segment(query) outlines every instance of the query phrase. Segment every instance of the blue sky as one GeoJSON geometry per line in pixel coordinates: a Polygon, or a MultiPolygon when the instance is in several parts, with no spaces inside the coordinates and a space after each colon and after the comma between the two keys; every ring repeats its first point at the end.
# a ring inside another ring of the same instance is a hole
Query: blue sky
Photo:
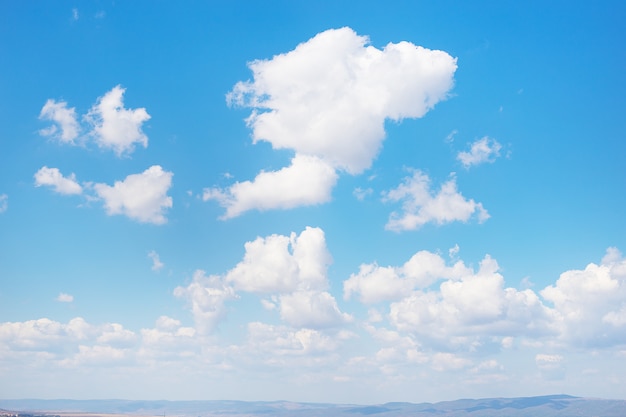
{"type": "Polygon", "coordinates": [[[0,5],[0,373],[3,398],[79,398],[288,400],[367,403],[563,393],[624,399],[626,336],[626,181],[626,102],[625,7],[619,2],[399,2],[252,2],[28,2],[7,1],[0,5]]]}

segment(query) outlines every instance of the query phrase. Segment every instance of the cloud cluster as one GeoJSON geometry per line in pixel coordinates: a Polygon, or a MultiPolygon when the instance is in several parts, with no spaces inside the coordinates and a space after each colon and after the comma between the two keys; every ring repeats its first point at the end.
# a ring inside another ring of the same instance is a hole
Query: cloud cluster
{"type": "Polygon", "coordinates": [[[442,224],[458,221],[466,222],[474,216],[482,223],[490,217],[487,211],[483,208],[482,203],[478,203],[471,199],[467,199],[457,191],[456,179],[454,175],[442,185],[436,194],[430,190],[430,177],[418,170],[413,170],[412,176],[406,177],[398,187],[383,193],[383,202],[402,202],[402,212],[392,212],[386,225],[386,229],[395,231],[414,230],[419,228],[425,224],[431,222],[442,224]]]}
{"type": "Polygon", "coordinates": [[[308,227],[298,235],[293,232],[290,236],[273,235],[246,243],[244,259],[222,277],[216,276],[206,277],[202,271],[196,272],[191,283],[186,287],[178,287],[175,291],[176,296],[187,298],[191,304],[195,320],[199,328],[208,333],[213,331],[225,312],[224,301],[236,298],[237,291],[250,293],[265,297],[261,302],[266,309],[278,309],[281,319],[292,327],[317,329],[337,326],[352,321],[352,316],[341,312],[334,297],[327,291],[328,283],[326,271],[331,259],[326,247],[324,233],[321,229],[308,227]]]}
{"type": "Polygon", "coordinates": [[[102,148],[112,149],[118,156],[127,155],[133,152],[136,144],[147,147],[148,139],[142,130],[142,124],[151,118],[145,108],[129,109],[124,108],[123,96],[126,90],[118,85],[101,97],[83,117],[86,126],[82,127],[78,119],[75,108],[69,108],[65,101],[56,101],[52,99],[47,100],[40,113],[39,119],[54,122],[51,126],[39,131],[40,135],[53,137],[62,143],[73,144],[86,141],[88,137],[93,138],[98,146],[102,148]],[[81,130],[88,130],[87,136],[81,137],[80,135],[81,130]]]}
{"type": "Polygon", "coordinates": [[[166,211],[173,206],[172,198],[167,195],[172,183],[173,172],[164,171],[160,165],[155,165],[138,174],[131,174],[121,181],[117,181],[111,186],[104,183],[86,183],[81,186],[73,173],[67,177],[63,176],[58,168],[43,167],[34,175],[35,181],[35,186],[51,186],[55,192],[66,195],[80,195],[89,192],[88,198],[103,201],[105,209],[108,215],[124,215],[134,220],[145,223],[162,224],[167,222],[165,215],[166,211]]]}
{"type": "Polygon", "coordinates": [[[215,199],[227,209],[225,217],[233,217],[247,210],[290,207],[315,204],[327,201],[336,180],[337,170],[358,174],[369,168],[380,149],[385,136],[384,123],[387,119],[399,121],[405,118],[419,118],[448,96],[457,66],[454,58],[442,51],[430,50],[408,42],[390,43],[381,50],[371,46],[367,37],[358,35],[348,27],[322,32],[289,52],[275,56],[268,60],[256,60],[248,64],[253,73],[253,80],[237,83],[226,99],[231,104],[253,109],[246,121],[252,132],[253,142],[266,141],[275,149],[289,149],[295,152],[291,166],[274,173],[261,172],[254,180],[235,184],[227,189],[207,189],[205,199],[215,199]],[[302,175],[307,161],[311,176],[302,175]],[[291,182],[287,178],[287,173],[293,173],[291,182]],[[295,197],[285,197],[295,192],[295,197]],[[268,190],[272,190],[270,195],[264,194],[268,190]]]}
{"type": "Polygon", "coordinates": [[[625,348],[626,261],[616,248],[610,248],[599,264],[590,263],[585,269],[566,271],[551,285],[538,292],[507,287],[496,260],[486,255],[475,269],[460,260],[447,261],[438,254],[426,251],[418,252],[402,265],[381,267],[374,263],[363,265],[344,282],[344,298],[356,298],[370,309],[366,320],[360,321],[333,309],[334,301],[328,289],[326,271],[330,258],[321,229],[308,228],[298,235],[274,235],[248,242],[243,260],[222,276],[209,276],[197,270],[188,286],[175,288],[174,295],[187,300],[195,321],[195,327],[186,327],[176,318],[160,316],[153,327],[132,331],[117,323],[91,324],[79,317],[63,323],[44,318],[30,321],[0,323],[0,366],[26,362],[31,366],[61,369],[90,368],[150,369],[155,365],[236,371],[240,365],[249,369],[298,369],[297,374],[319,375],[325,381],[361,381],[364,375],[376,375],[382,385],[419,378],[437,382],[437,374],[446,374],[472,384],[487,384],[505,381],[514,374],[507,366],[522,361],[538,371],[533,377],[547,382],[565,378],[576,351],[589,346],[611,355],[625,348]],[[240,344],[221,345],[213,333],[230,308],[237,308],[234,301],[243,292],[257,294],[280,312],[283,323],[264,323],[256,319],[249,322],[245,328],[247,335],[240,344]],[[238,357],[237,364],[227,360],[238,357]]]}

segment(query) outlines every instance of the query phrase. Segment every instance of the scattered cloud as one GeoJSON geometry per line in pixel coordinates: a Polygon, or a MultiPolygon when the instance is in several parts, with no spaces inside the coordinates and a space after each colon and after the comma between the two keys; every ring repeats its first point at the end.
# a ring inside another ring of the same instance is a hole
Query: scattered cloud
{"type": "Polygon", "coordinates": [[[158,224],[166,223],[165,211],[173,206],[172,198],[166,194],[171,186],[173,173],[163,170],[161,166],[155,165],[141,173],[129,175],[122,181],[116,181],[113,186],[101,183],[94,184],[93,188],[98,197],[104,201],[105,208],[108,215],[117,215],[121,214],[140,222],[158,224]]]}
{"type": "Polygon", "coordinates": [[[148,144],[148,139],[141,129],[142,124],[151,118],[145,108],[129,109],[124,108],[123,96],[126,90],[119,85],[98,99],[98,101],[83,118],[94,128],[91,133],[99,147],[110,148],[119,156],[132,153],[136,144],[140,144],[145,148],[148,144]]]}
{"type": "Polygon", "coordinates": [[[383,202],[397,202],[402,201],[402,213],[392,212],[386,225],[386,229],[395,231],[414,230],[419,228],[430,221],[440,225],[456,221],[466,222],[475,215],[480,223],[486,221],[490,216],[480,203],[476,203],[473,199],[467,200],[457,191],[456,178],[453,174],[450,179],[442,185],[439,191],[436,195],[430,191],[430,177],[418,170],[413,170],[413,175],[404,179],[403,183],[396,188],[383,193],[383,202]]]}
{"type": "Polygon", "coordinates": [[[457,158],[463,165],[466,168],[484,163],[489,163],[494,162],[497,157],[500,156],[500,151],[502,148],[501,144],[494,139],[486,136],[472,143],[469,151],[463,151],[458,153],[457,158]]]}
{"type": "Polygon", "coordinates": [[[79,18],[79,12],[77,8],[73,8],[72,11],[72,20],[77,21],[79,18]]]}
{"type": "Polygon", "coordinates": [[[152,271],[158,272],[159,271],[164,267],[164,263],[162,262],[161,261],[159,256],[157,252],[153,250],[148,253],[148,257],[152,260],[152,265],[151,267],[152,271]]]}
{"type": "Polygon", "coordinates": [[[0,213],[3,213],[8,210],[8,195],[6,194],[0,194],[0,213]]]}
{"type": "Polygon", "coordinates": [[[286,208],[327,202],[336,180],[336,169],[355,175],[370,167],[381,147],[385,136],[384,123],[386,119],[397,121],[407,118],[419,118],[448,96],[457,66],[456,59],[442,51],[430,50],[407,42],[389,43],[382,50],[371,46],[367,37],[358,35],[351,29],[346,27],[320,33],[291,51],[266,60],[256,60],[248,64],[253,73],[253,81],[238,82],[227,96],[228,104],[251,108],[252,112],[246,121],[252,132],[253,142],[267,141],[276,149],[290,149],[296,153],[291,166],[275,173],[261,172],[253,182],[236,183],[228,190],[210,190],[206,199],[216,199],[227,208],[226,218],[233,217],[253,208],[263,209],[286,208]],[[295,176],[293,181],[284,181],[287,172],[298,171],[295,164],[303,158],[314,158],[316,166],[312,177],[295,176]],[[259,191],[266,189],[269,182],[275,187],[271,198],[258,198],[259,191]],[[319,182],[314,188],[317,192],[302,196],[303,191],[313,182],[319,182]],[[303,185],[294,186],[295,181],[307,180],[303,185]]]}
{"type": "Polygon", "coordinates": [[[61,194],[70,195],[81,194],[83,191],[82,187],[77,183],[74,172],[67,177],[64,177],[61,173],[58,168],[49,168],[45,166],[36,172],[34,176],[35,180],[35,186],[39,187],[43,185],[53,187],[54,191],[61,194]]]}
{"type": "Polygon", "coordinates": [[[60,293],[55,300],[59,302],[70,303],[74,301],[74,297],[72,295],[64,293],[60,293]]]}
{"type": "Polygon", "coordinates": [[[68,108],[66,102],[62,101],[57,102],[50,98],[45,104],[40,112],[39,119],[52,121],[54,124],[48,128],[40,130],[39,133],[44,136],[51,136],[63,143],[73,144],[79,135],[80,129],[76,114],[75,108],[68,108]]]}

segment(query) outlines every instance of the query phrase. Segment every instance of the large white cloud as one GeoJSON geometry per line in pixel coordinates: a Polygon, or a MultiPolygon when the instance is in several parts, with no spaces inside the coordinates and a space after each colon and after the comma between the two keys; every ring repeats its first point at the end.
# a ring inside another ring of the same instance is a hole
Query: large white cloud
{"type": "Polygon", "coordinates": [[[500,143],[494,139],[486,136],[480,139],[479,139],[472,143],[469,151],[462,151],[457,154],[457,158],[463,165],[466,168],[488,162],[492,162],[500,155],[500,151],[502,147],[500,143]]]}
{"type": "Polygon", "coordinates": [[[48,99],[41,111],[39,117],[42,120],[49,120],[55,123],[55,124],[45,129],[39,131],[40,134],[46,136],[52,136],[64,143],[68,143],[73,144],[78,137],[80,132],[80,126],[77,119],[75,108],[68,108],[66,102],[62,101],[57,102],[52,99],[48,99]]]}
{"type": "Polygon", "coordinates": [[[278,171],[262,172],[252,181],[238,182],[226,189],[214,188],[204,189],[203,200],[216,200],[221,205],[226,208],[226,212],[222,218],[226,219],[235,217],[248,210],[255,209],[262,211],[272,209],[287,209],[299,206],[320,204],[331,200],[331,191],[337,180],[337,175],[334,169],[318,157],[297,154],[291,161],[291,165],[278,171]]]}
{"type": "Polygon", "coordinates": [[[45,165],[34,174],[35,182],[35,186],[39,187],[44,185],[53,187],[54,191],[58,193],[68,195],[77,194],[81,194],[83,190],[76,180],[75,174],[73,173],[66,177],[62,175],[58,168],[49,168],[45,165]]]}
{"type": "Polygon", "coordinates": [[[123,214],[132,219],[147,223],[162,224],[167,222],[165,215],[166,210],[172,207],[172,198],[166,194],[171,186],[173,173],[163,170],[161,166],[155,165],[141,173],[129,175],[122,181],[116,181],[113,186],[101,183],[94,184],[93,188],[98,197],[103,200],[107,214],[112,215],[123,214]]]}
{"type": "Polygon", "coordinates": [[[621,344],[626,344],[626,261],[616,248],[608,248],[607,254],[599,265],[591,263],[583,270],[572,270],[562,273],[556,283],[547,287],[541,291],[541,295],[554,305],[555,310],[559,313],[559,323],[564,341],[568,344],[574,344],[584,346],[599,346],[621,344]]]}
{"type": "MultiPolygon", "coordinates": [[[[254,142],[267,141],[276,149],[289,149],[295,151],[296,157],[287,170],[293,170],[298,158],[305,156],[319,158],[329,167],[357,175],[368,168],[379,151],[385,136],[384,123],[386,119],[397,121],[407,118],[420,118],[437,103],[447,98],[457,66],[456,60],[443,51],[429,50],[408,42],[390,43],[381,50],[371,46],[367,37],[358,35],[348,27],[322,32],[288,52],[266,60],[256,60],[248,64],[253,73],[253,80],[237,83],[227,97],[229,103],[254,109],[247,119],[254,142]]],[[[244,188],[238,183],[224,193],[223,202],[227,209],[226,217],[231,217],[253,208],[280,208],[314,204],[326,201],[335,182],[335,176],[319,168],[315,177],[302,185],[318,180],[317,192],[307,194],[307,198],[290,199],[284,195],[295,192],[301,196],[302,191],[285,182],[282,175],[261,174],[244,188]],[[270,199],[255,198],[260,189],[274,188],[273,195],[279,199],[273,204],[270,199]],[[255,184],[264,180],[263,187],[255,184]]]]}
{"type": "Polygon", "coordinates": [[[95,139],[97,144],[104,148],[111,148],[118,156],[130,153],[134,150],[135,144],[140,144],[145,148],[148,144],[148,139],[141,129],[143,123],[151,118],[145,108],[127,109],[124,107],[123,96],[126,90],[118,85],[97,100],[98,101],[84,117],[87,122],[92,125],[92,130],[91,134],[95,139]]]}
{"type": "Polygon", "coordinates": [[[413,175],[405,178],[399,186],[383,193],[383,201],[390,202],[402,202],[402,212],[392,212],[386,225],[387,229],[395,231],[414,230],[419,228],[425,224],[431,222],[442,224],[458,221],[466,222],[474,216],[482,223],[490,217],[487,211],[483,208],[482,203],[478,203],[471,199],[466,199],[457,189],[456,180],[454,176],[443,184],[435,195],[430,189],[430,177],[418,170],[413,170],[413,175]]]}

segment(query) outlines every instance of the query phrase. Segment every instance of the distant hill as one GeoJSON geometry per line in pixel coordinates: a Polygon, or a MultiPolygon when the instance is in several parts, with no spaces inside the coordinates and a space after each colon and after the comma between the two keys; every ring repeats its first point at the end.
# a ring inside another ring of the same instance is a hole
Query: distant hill
{"type": "Polygon", "coordinates": [[[534,397],[473,399],[417,404],[396,402],[377,405],[366,405],[303,403],[282,401],[268,402],[224,401],[142,401],[120,400],[40,400],[34,399],[12,400],[0,400],[0,408],[16,413],[36,415],[85,416],[92,414],[119,414],[135,416],[220,417],[236,416],[241,417],[267,416],[290,417],[359,417],[363,416],[386,417],[412,416],[417,417],[590,417],[626,417],[626,401],[575,397],[564,395],[534,397]]]}

